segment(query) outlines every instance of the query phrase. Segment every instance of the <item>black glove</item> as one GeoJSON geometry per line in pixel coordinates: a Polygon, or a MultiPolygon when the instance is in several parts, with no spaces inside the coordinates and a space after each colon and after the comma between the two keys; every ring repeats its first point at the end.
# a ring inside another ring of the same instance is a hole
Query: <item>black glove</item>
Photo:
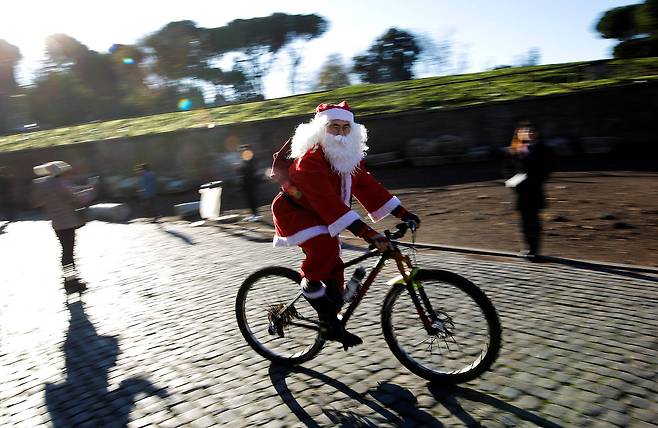
{"type": "Polygon", "coordinates": [[[369,229],[362,238],[370,244],[374,245],[378,251],[382,252],[394,249],[390,241],[386,236],[379,233],[373,229],[369,228],[369,229]]]}
{"type": "Polygon", "coordinates": [[[406,223],[414,222],[414,230],[420,227],[421,222],[418,216],[417,216],[400,205],[395,209],[393,210],[392,214],[399,218],[406,223]]]}
{"type": "Polygon", "coordinates": [[[369,244],[373,245],[381,252],[394,249],[389,239],[368,226],[362,220],[355,220],[347,229],[351,231],[356,236],[362,238],[369,244]]]}

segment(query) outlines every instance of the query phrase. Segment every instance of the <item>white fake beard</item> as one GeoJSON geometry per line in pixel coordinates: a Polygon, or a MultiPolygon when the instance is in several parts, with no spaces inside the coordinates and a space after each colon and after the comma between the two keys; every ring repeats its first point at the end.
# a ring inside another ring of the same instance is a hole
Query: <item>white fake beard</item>
{"type": "Polygon", "coordinates": [[[321,142],[322,147],[325,155],[335,171],[344,174],[353,174],[360,162],[364,157],[369,147],[365,144],[367,137],[367,132],[365,126],[358,124],[353,124],[351,132],[346,136],[336,136],[325,132],[321,142]]]}
{"type": "Polygon", "coordinates": [[[346,138],[342,138],[342,142],[337,141],[334,136],[326,132],[326,126],[329,122],[324,118],[319,118],[307,123],[300,124],[297,128],[292,141],[290,157],[294,159],[303,156],[307,151],[312,150],[319,144],[321,145],[326,157],[334,170],[340,173],[353,173],[361,160],[365,155],[369,147],[365,144],[367,140],[367,129],[362,124],[352,123],[351,131],[346,138]]]}

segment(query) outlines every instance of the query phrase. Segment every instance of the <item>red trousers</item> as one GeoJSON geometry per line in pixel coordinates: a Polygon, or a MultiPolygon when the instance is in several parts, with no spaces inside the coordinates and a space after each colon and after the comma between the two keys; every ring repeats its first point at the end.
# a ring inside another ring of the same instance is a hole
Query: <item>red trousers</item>
{"type": "Polygon", "coordinates": [[[300,245],[306,257],[302,263],[301,270],[302,276],[312,281],[317,281],[332,280],[336,281],[342,291],[344,278],[343,275],[343,263],[340,257],[340,243],[337,237],[332,237],[328,234],[321,234],[304,242],[300,245]]]}

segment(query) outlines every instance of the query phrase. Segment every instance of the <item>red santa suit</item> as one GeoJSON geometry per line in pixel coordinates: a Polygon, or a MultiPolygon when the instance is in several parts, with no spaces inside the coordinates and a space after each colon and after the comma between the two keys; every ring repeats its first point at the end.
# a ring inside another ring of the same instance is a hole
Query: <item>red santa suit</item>
{"type": "Polygon", "coordinates": [[[353,195],[367,211],[371,219],[375,222],[385,217],[400,204],[398,198],[392,195],[367,171],[362,159],[352,173],[338,173],[325,155],[322,145],[318,144],[294,161],[289,170],[289,179],[299,192],[279,193],[271,204],[276,233],[273,246],[300,246],[306,256],[301,268],[302,275],[309,280],[314,281],[333,279],[342,285],[343,277],[338,234],[360,217],[351,207],[351,200],[353,195]]]}

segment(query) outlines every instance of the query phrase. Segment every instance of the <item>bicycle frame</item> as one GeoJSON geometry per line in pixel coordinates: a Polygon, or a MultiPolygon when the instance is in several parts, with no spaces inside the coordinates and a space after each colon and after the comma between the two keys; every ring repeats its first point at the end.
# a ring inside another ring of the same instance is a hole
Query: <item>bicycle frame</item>
{"type": "Polygon", "coordinates": [[[344,264],[343,269],[350,267],[370,258],[378,256],[380,257],[375,266],[370,272],[368,276],[347,308],[343,313],[341,323],[345,326],[347,322],[363,298],[388,259],[389,259],[388,253],[381,253],[375,249],[344,264]]]}
{"type": "MultiPolygon", "coordinates": [[[[372,250],[360,256],[345,263],[342,267],[343,270],[370,258],[379,257],[379,259],[375,265],[351,302],[340,318],[342,325],[345,326],[369,289],[385,264],[390,259],[394,259],[396,263],[401,276],[401,282],[407,289],[421,321],[425,329],[429,334],[433,334],[436,329],[433,325],[433,320],[437,320],[437,316],[427,296],[422,287],[417,287],[414,281],[414,276],[417,270],[412,264],[408,256],[402,254],[397,247],[398,241],[391,240],[394,249],[383,253],[377,250],[372,250]]],[[[287,305],[279,313],[286,313],[303,295],[300,291],[299,294],[287,305]]],[[[291,325],[299,325],[310,328],[292,321],[291,325]]],[[[313,329],[319,330],[319,327],[313,327],[313,329]]]]}
{"type": "MultiPolygon", "coordinates": [[[[369,288],[372,284],[385,263],[391,256],[387,253],[380,253],[376,249],[345,263],[342,267],[342,269],[352,266],[372,257],[381,256],[374,268],[370,273],[350,304],[342,316],[341,323],[345,325],[369,288]]],[[[290,309],[303,295],[300,291],[295,298],[278,313],[284,313],[290,309]]],[[[291,325],[301,325],[292,321],[291,325]]],[[[319,328],[313,328],[319,330],[319,328]]]]}
{"type": "Polygon", "coordinates": [[[434,329],[431,321],[437,318],[435,313],[424,290],[420,287],[418,294],[414,285],[413,277],[415,274],[415,270],[408,256],[403,255],[397,247],[397,242],[391,241],[394,247],[394,250],[382,253],[376,250],[371,251],[344,264],[343,269],[347,268],[373,257],[379,256],[379,259],[374,267],[348,307],[343,313],[341,323],[345,326],[385,264],[390,258],[395,260],[403,281],[411,297],[418,314],[426,330],[431,334],[434,329]],[[429,315],[428,317],[421,304],[420,300],[422,300],[429,315]]]}

